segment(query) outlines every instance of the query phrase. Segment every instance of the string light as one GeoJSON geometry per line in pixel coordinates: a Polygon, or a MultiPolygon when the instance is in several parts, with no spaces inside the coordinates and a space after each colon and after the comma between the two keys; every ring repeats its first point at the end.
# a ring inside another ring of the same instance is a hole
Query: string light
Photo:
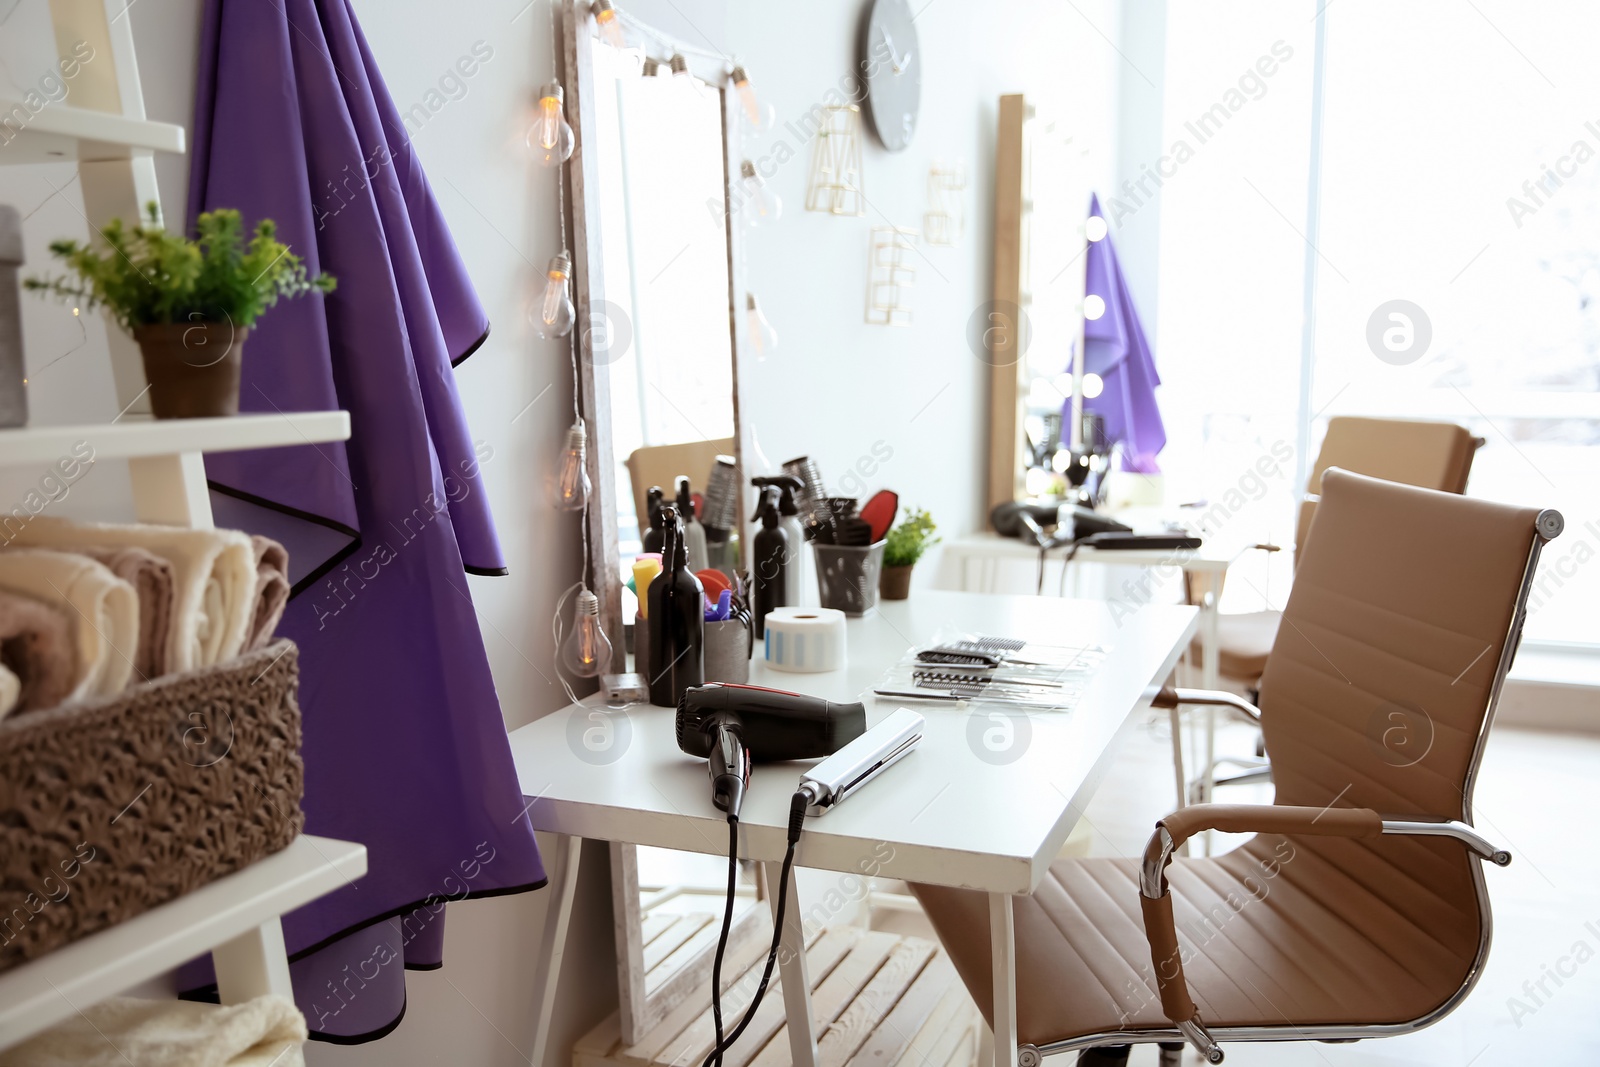
{"type": "Polygon", "coordinates": [[[591,9],[601,36],[608,44],[619,49],[625,48],[627,43],[622,21],[610,0],[595,0],[591,9]]]}
{"type": "Polygon", "coordinates": [[[528,132],[526,140],[539,163],[547,167],[557,167],[571,157],[575,144],[574,132],[564,113],[564,91],[558,83],[552,82],[541,88],[535,120],[528,132]]]}

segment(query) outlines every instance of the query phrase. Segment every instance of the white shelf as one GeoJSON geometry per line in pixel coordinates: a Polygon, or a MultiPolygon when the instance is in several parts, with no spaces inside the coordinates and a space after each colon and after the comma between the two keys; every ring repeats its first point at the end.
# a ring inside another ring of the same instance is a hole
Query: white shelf
{"type": "Polygon", "coordinates": [[[0,1050],[67,1019],[79,1010],[170,970],[183,963],[366,874],[368,853],[363,845],[303,834],[284,850],[137,917],[63,947],[43,957],[0,974],[0,1050]]]}
{"type": "Polygon", "coordinates": [[[52,463],[69,454],[82,441],[93,447],[95,458],[142,457],[190,453],[209,453],[348,440],[350,433],[349,413],[342,411],[237,415],[230,417],[160,420],[130,417],[115,423],[82,425],[26,427],[0,430],[0,467],[52,463]]]}
{"type": "MultiPolygon", "coordinates": [[[[0,146],[0,165],[12,165],[74,161],[82,163],[127,159],[142,151],[185,152],[185,130],[181,125],[128,118],[119,114],[56,104],[48,104],[21,124],[21,132],[0,146]]],[[[27,105],[0,98],[0,114],[31,113],[27,105]]],[[[7,136],[14,133],[13,125],[6,130],[7,136]]]]}

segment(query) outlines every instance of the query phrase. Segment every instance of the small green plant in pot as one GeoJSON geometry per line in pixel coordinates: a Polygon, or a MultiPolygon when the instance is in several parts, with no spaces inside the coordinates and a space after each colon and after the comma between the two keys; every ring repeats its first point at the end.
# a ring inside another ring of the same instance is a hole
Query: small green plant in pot
{"type": "Polygon", "coordinates": [[[935,535],[936,527],[928,511],[906,507],[905,512],[906,518],[888,533],[885,545],[879,587],[881,598],[888,600],[904,600],[909,596],[911,575],[915,564],[927,550],[940,540],[935,535]]]}
{"type": "Polygon", "coordinates": [[[199,215],[195,239],[167,232],[160,224],[158,206],[151,202],[147,224],[130,228],[116,218],[101,231],[107,248],[101,250],[69,239],[52,242],[49,251],[67,267],[66,276],[25,280],[28,289],[57,296],[83,310],[105,307],[121,328],[139,343],[154,414],[159,418],[236,415],[243,344],[258,318],[279,300],[335,289],[335,279],[327,274],[309,275],[302,259],[275,238],[275,222],[262,219],[247,239],[238,210],[222,209],[199,215]]]}

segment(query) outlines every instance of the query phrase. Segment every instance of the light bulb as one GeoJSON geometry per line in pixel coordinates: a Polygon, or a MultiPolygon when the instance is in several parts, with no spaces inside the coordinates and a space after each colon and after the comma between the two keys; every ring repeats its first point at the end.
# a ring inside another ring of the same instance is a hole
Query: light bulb
{"type": "Polygon", "coordinates": [[[782,205],[780,197],[766,188],[766,184],[751,161],[745,159],[741,164],[741,175],[738,196],[742,216],[750,226],[760,226],[774,223],[781,217],[782,205]]]}
{"type": "Polygon", "coordinates": [[[549,83],[540,90],[537,115],[527,134],[527,143],[542,166],[555,167],[571,157],[576,139],[564,113],[564,91],[559,84],[549,83]]]}
{"type": "Polygon", "coordinates": [[[1092,215],[1086,221],[1084,230],[1087,240],[1091,242],[1098,242],[1106,236],[1108,229],[1106,222],[1102,216],[1092,215]]]}
{"type": "Polygon", "coordinates": [[[601,37],[609,44],[619,49],[627,46],[621,19],[610,0],[594,0],[592,9],[601,37]]]}
{"type": "Polygon", "coordinates": [[[596,677],[605,672],[610,665],[613,647],[601,627],[598,615],[598,597],[585,588],[581,588],[575,599],[570,632],[562,644],[560,655],[562,666],[573,676],[584,678],[596,677]]]}
{"type": "Polygon", "coordinates": [[[653,57],[647,55],[642,59],[641,70],[642,77],[654,77],[658,76],[660,72],[661,62],[653,57]]]}
{"type": "Polygon", "coordinates": [[[1102,394],[1104,387],[1104,380],[1097,374],[1090,372],[1084,374],[1083,379],[1082,391],[1084,399],[1093,399],[1098,397],[1102,394]]]}
{"type": "Polygon", "coordinates": [[[547,281],[537,314],[532,319],[540,338],[549,339],[565,336],[571,331],[575,320],[575,309],[568,290],[568,283],[570,275],[570,258],[565,250],[550,259],[547,269],[547,281]]]}
{"type": "Polygon", "coordinates": [[[749,343],[758,360],[765,359],[766,355],[778,346],[778,335],[760,308],[754,295],[747,293],[747,326],[749,343]]]}
{"type": "Polygon", "coordinates": [[[580,419],[569,428],[566,445],[559,460],[558,467],[552,490],[553,503],[558,510],[572,512],[584,510],[589,501],[591,484],[586,468],[586,445],[587,437],[585,424],[580,419]]]}
{"type": "Polygon", "coordinates": [[[775,126],[776,116],[775,109],[769,104],[764,106],[757,97],[751,85],[747,74],[742,66],[734,65],[730,78],[739,96],[745,120],[753,132],[760,132],[775,126]]]}
{"type": "Polygon", "coordinates": [[[1097,320],[1105,314],[1106,306],[1104,299],[1097,295],[1089,294],[1084,298],[1083,307],[1085,319],[1092,321],[1097,320]]]}

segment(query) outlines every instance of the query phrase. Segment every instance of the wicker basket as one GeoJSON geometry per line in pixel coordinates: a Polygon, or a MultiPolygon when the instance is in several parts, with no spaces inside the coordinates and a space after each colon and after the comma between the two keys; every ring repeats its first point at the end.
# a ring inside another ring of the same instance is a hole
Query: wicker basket
{"type": "Polygon", "coordinates": [[[148,910],[290,845],[303,828],[297,648],[282,640],[224,664],[140,685],[112,699],[14,716],[0,724],[0,972],[148,910]]]}

